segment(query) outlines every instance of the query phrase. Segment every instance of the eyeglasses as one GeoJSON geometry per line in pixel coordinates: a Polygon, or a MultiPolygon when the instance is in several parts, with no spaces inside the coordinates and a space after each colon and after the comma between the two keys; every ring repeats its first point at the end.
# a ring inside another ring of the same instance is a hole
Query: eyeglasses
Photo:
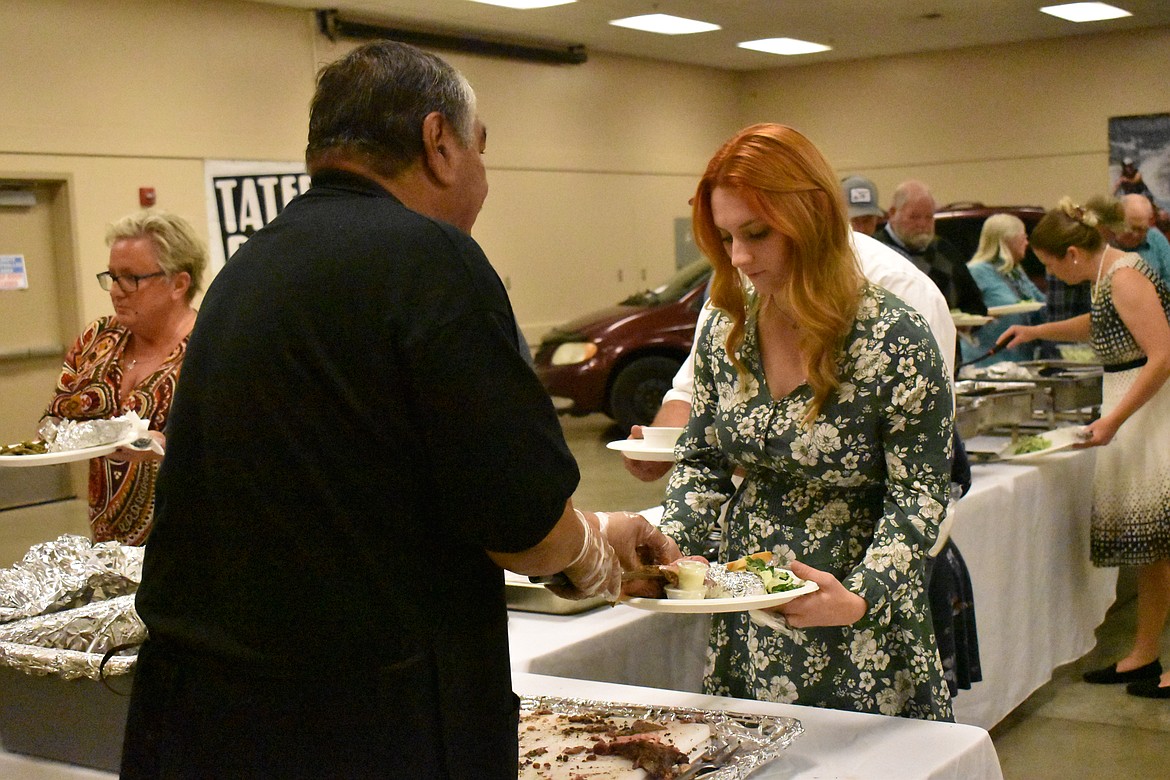
{"type": "Polygon", "coordinates": [[[123,293],[132,293],[137,291],[141,280],[167,275],[165,271],[161,271],[143,275],[126,274],[121,276],[106,272],[97,273],[96,277],[102,289],[109,292],[116,281],[123,293]]]}

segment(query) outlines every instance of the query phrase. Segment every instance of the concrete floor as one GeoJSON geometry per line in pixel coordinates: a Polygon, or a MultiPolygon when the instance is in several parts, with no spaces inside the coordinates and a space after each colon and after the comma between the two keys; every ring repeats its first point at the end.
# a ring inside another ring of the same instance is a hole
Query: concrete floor
{"type": "MultiPolygon", "coordinates": [[[[1093,780],[1170,778],[1170,700],[1149,700],[1128,696],[1122,686],[1096,686],[1081,682],[1081,672],[1111,663],[1125,653],[1133,632],[1135,605],[1123,574],[1121,592],[1128,596],[1113,607],[1097,633],[1098,645],[1085,657],[1056,670],[1051,681],[1036,692],[991,731],[1006,780],[1093,780]]],[[[561,417],[566,437],[582,471],[582,480],[573,502],[583,509],[614,510],[636,510],[661,504],[666,479],[642,484],[624,471],[620,454],[604,447],[607,442],[626,436],[601,414],[578,418],[561,417]]],[[[976,611],[1011,607],[979,603],[976,611]]],[[[1170,628],[1164,636],[1164,647],[1170,648],[1170,628]]],[[[1170,663],[1170,653],[1162,661],[1170,663]]]]}

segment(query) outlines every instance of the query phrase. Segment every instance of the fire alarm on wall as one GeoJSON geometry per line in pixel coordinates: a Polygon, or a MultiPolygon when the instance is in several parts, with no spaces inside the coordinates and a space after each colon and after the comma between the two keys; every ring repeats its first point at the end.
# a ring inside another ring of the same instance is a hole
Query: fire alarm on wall
{"type": "Polygon", "coordinates": [[[141,187],[139,190],[139,196],[140,206],[144,208],[153,207],[156,203],[156,193],[154,187],[141,187]]]}

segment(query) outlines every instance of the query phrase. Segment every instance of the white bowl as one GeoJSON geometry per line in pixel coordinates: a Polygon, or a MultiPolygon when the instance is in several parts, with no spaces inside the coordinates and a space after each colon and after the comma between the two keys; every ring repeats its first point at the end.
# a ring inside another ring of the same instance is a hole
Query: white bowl
{"type": "Polygon", "coordinates": [[[704,590],[704,582],[709,569],[708,564],[699,561],[685,560],[678,563],[679,588],[683,590],[704,590]]]}
{"type": "Polygon", "coordinates": [[[683,427],[664,427],[646,426],[642,428],[642,436],[648,446],[662,449],[673,448],[677,440],[683,431],[683,427]]]}

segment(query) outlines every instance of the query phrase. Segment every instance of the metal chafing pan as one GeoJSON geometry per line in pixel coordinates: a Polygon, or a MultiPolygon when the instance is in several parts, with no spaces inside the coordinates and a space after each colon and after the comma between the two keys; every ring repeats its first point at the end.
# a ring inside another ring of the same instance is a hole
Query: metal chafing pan
{"type": "Polygon", "coordinates": [[[1021,363],[1034,375],[1031,381],[1043,390],[1042,403],[1037,406],[1037,411],[1052,415],[1056,413],[1096,408],[1102,403],[1102,384],[1103,368],[1099,365],[1057,360],[1031,361],[1021,363]]]}
{"type": "Polygon", "coordinates": [[[1032,419],[1036,401],[1037,387],[1030,382],[978,381],[965,380],[956,383],[956,426],[961,437],[968,439],[988,431],[1005,428],[1012,428],[1025,424],[1032,419]]]}
{"type": "Polygon", "coordinates": [[[603,597],[597,597],[580,600],[572,600],[560,598],[543,585],[530,582],[527,578],[505,571],[505,593],[507,607],[512,610],[559,615],[571,615],[591,610],[607,603],[603,597]]]}

